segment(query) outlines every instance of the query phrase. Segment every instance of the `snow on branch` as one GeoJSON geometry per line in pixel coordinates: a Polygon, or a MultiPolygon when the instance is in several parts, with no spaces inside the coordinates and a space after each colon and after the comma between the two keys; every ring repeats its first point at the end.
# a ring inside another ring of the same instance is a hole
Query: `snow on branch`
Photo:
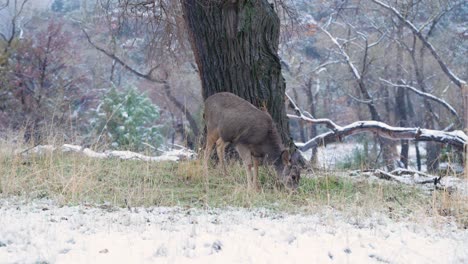
{"type": "MultiPolygon", "coordinates": [[[[376,121],[358,121],[342,127],[340,126],[336,127],[334,131],[328,132],[317,136],[305,143],[300,143],[296,144],[303,151],[319,145],[323,145],[343,139],[345,137],[355,134],[366,132],[376,133],[380,136],[393,140],[398,140],[403,139],[423,141],[432,141],[451,145],[459,149],[463,149],[464,145],[468,143],[468,136],[463,131],[459,130],[449,132],[443,131],[417,128],[395,127],[390,126],[382,122],[376,121]]],[[[303,120],[311,123],[315,123],[313,119],[309,120],[303,120]]]]}
{"type": "Polygon", "coordinates": [[[302,151],[322,145],[325,145],[333,142],[340,141],[345,137],[359,133],[370,132],[392,140],[398,140],[403,139],[423,141],[432,141],[451,145],[461,150],[468,144],[468,137],[463,131],[459,130],[449,132],[436,130],[416,128],[398,127],[393,127],[378,121],[358,121],[345,126],[340,126],[329,119],[316,119],[305,116],[300,108],[296,104],[289,95],[286,94],[290,106],[297,115],[288,114],[289,118],[301,120],[314,125],[323,124],[333,131],[331,131],[317,136],[304,143],[296,143],[296,145],[302,151]]]}
{"type": "Polygon", "coordinates": [[[436,60],[444,73],[447,75],[450,80],[456,84],[459,88],[463,89],[463,86],[467,84],[464,80],[461,79],[453,73],[445,63],[437,52],[433,45],[424,37],[419,29],[412,23],[408,20],[397,10],[393,7],[382,2],[378,0],[371,0],[376,4],[392,12],[396,16],[397,16],[399,20],[403,22],[423,44],[427,48],[428,48],[432,55],[436,60]]]}
{"type": "Polygon", "coordinates": [[[415,186],[425,191],[442,190],[451,193],[455,191],[465,196],[468,192],[467,186],[464,179],[456,176],[448,176],[450,175],[438,176],[432,175],[418,171],[399,168],[390,172],[378,169],[374,170],[355,170],[350,172],[348,176],[357,177],[365,177],[370,178],[375,177],[381,180],[396,182],[400,184],[415,186]]]}
{"type": "Polygon", "coordinates": [[[50,145],[40,145],[30,149],[24,151],[18,152],[22,154],[30,153],[34,153],[40,155],[45,153],[49,153],[54,151],[71,152],[77,153],[91,158],[104,159],[116,158],[124,160],[137,160],[157,162],[166,161],[176,161],[188,159],[192,159],[197,155],[192,151],[183,147],[179,147],[179,149],[175,149],[171,150],[163,151],[163,154],[159,156],[148,156],[141,154],[129,151],[113,151],[97,152],[92,150],[88,148],[84,148],[81,146],[68,144],[64,144],[63,146],[57,147],[50,145]]]}
{"type": "Polygon", "coordinates": [[[395,175],[393,171],[392,172],[388,172],[381,170],[378,169],[373,172],[373,175],[379,178],[387,180],[394,181],[401,183],[410,185],[417,184],[430,184],[437,188],[440,184],[441,182],[442,176],[431,176],[433,177],[423,175],[423,174],[416,172],[412,174],[414,175],[395,175]]]}
{"type": "Polygon", "coordinates": [[[394,87],[399,87],[407,89],[415,93],[428,99],[436,102],[439,103],[448,110],[459,120],[459,116],[456,110],[448,103],[444,100],[433,95],[432,94],[421,91],[418,89],[409,85],[403,84],[396,84],[384,79],[380,78],[379,78],[382,82],[394,87]]]}
{"type": "Polygon", "coordinates": [[[359,72],[355,66],[352,62],[349,56],[344,49],[340,44],[336,38],[332,36],[330,32],[329,32],[325,29],[324,28],[319,26],[318,28],[326,34],[339,50],[342,55],[345,59],[352,72],[354,76],[357,80],[361,80],[361,76],[359,72]]]}
{"type": "Polygon", "coordinates": [[[303,111],[299,108],[291,97],[287,94],[286,95],[286,96],[289,102],[289,106],[295,111],[296,115],[292,115],[288,114],[287,116],[290,118],[294,119],[298,119],[309,123],[318,124],[322,124],[326,126],[328,128],[334,131],[336,131],[336,130],[339,126],[332,121],[328,119],[314,119],[316,118],[306,116],[303,111]]]}
{"type": "Polygon", "coordinates": [[[361,74],[358,70],[354,63],[352,62],[350,57],[345,50],[342,45],[338,42],[337,38],[333,37],[332,34],[322,27],[321,26],[317,27],[326,34],[330,39],[337,47],[344,58],[358,85],[360,92],[364,98],[368,103],[366,103],[368,107],[371,114],[373,120],[382,120],[374,104],[374,101],[365,84],[363,80],[363,75],[365,74],[367,65],[366,60],[367,62],[367,57],[369,46],[367,43],[367,39],[364,35],[364,38],[366,42],[365,49],[364,47],[365,53],[363,67],[361,74]]]}

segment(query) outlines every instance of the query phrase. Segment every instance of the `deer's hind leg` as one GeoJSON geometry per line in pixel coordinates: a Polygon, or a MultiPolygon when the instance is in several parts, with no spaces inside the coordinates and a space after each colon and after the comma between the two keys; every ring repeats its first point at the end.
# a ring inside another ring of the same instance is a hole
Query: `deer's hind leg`
{"type": "Polygon", "coordinates": [[[211,130],[213,131],[208,130],[206,141],[206,144],[204,154],[204,166],[206,175],[208,175],[208,162],[210,158],[213,147],[213,145],[218,141],[216,140],[220,139],[219,132],[216,130],[211,130]]]}
{"type": "Polygon", "coordinates": [[[227,175],[227,173],[225,161],[225,151],[226,147],[231,143],[229,142],[225,142],[220,136],[216,142],[216,146],[217,154],[219,160],[219,164],[223,171],[224,175],[227,175]]]}

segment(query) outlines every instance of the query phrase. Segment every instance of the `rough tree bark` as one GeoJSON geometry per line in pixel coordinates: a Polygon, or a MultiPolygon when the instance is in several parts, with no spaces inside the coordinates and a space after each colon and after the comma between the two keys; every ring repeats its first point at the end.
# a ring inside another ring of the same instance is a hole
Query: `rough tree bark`
{"type": "Polygon", "coordinates": [[[280,61],[277,54],[279,41],[280,21],[272,5],[266,0],[233,0],[225,1],[203,0],[181,0],[184,17],[191,40],[192,49],[197,63],[202,85],[202,94],[204,99],[215,93],[226,91],[231,92],[245,99],[258,107],[265,106],[276,123],[285,145],[292,147],[293,143],[290,137],[288,122],[284,104],[285,82],[281,72],[280,61]]]}

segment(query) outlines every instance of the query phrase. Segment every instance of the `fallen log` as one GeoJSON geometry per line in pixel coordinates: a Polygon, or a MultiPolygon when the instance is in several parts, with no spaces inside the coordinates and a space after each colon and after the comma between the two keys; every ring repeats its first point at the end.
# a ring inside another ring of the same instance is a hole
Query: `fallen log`
{"type": "Polygon", "coordinates": [[[81,146],[68,144],[64,144],[63,146],[57,147],[50,145],[39,145],[19,152],[19,154],[26,155],[30,153],[34,153],[40,155],[54,151],[71,152],[77,153],[91,158],[103,159],[116,158],[124,160],[133,160],[152,161],[156,162],[165,161],[177,161],[187,159],[191,159],[195,158],[196,154],[192,151],[188,149],[184,148],[175,149],[162,151],[162,155],[158,156],[147,156],[139,153],[128,151],[117,151],[115,150],[111,151],[97,152],[87,148],[81,146]]]}
{"type": "Polygon", "coordinates": [[[304,143],[298,142],[295,144],[302,152],[312,148],[320,146],[324,146],[330,143],[343,140],[347,136],[366,132],[375,133],[382,137],[393,140],[400,140],[402,139],[424,141],[430,141],[442,143],[450,145],[463,152],[464,147],[468,144],[468,137],[462,130],[446,131],[418,128],[404,127],[394,127],[379,121],[358,121],[345,126],[340,126],[331,120],[323,118],[319,119],[312,118],[311,116],[306,116],[303,112],[290,97],[286,95],[289,102],[289,106],[296,114],[288,114],[287,116],[292,119],[295,119],[315,125],[321,124],[332,130],[317,136],[304,143]]]}

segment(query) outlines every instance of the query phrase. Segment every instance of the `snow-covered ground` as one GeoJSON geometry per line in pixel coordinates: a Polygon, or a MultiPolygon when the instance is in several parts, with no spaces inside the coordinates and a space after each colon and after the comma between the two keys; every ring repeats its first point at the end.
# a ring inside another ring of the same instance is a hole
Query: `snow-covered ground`
{"type": "Polygon", "coordinates": [[[58,206],[50,200],[24,201],[12,198],[0,199],[0,263],[30,263],[44,261],[51,263],[468,263],[468,230],[461,230],[449,223],[434,224],[433,219],[421,219],[418,223],[406,222],[395,222],[385,216],[379,215],[364,219],[346,217],[330,209],[311,215],[291,215],[264,210],[226,209],[203,210],[199,209],[165,208],[160,207],[123,209],[103,206],[58,206]]]}
{"type": "MultiPolygon", "coordinates": [[[[333,143],[329,144],[325,147],[317,147],[317,153],[318,165],[324,169],[335,169],[337,164],[342,163],[347,160],[352,159],[356,151],[361,152],[363,151],[363,145],[358,143],[352,142],[341,142],[339,143],[333,143]]],[[[416,149],[412,143],[409,147],[409,158],[410,166],[415,166],[416,160],[416,149]]],[[[425,146],[421,143],[420,151],[422,156],[426,156],[426,150],[425,146]]],[[[311,150],[309,150],[304,153],[305,159],[310,159],[311,154],[311,150]]],[[[399,154],[401,145],[396,146],[399,154]]],[[[425,164],[423,164],[423,172],[426,169],[425,164]]]]}

